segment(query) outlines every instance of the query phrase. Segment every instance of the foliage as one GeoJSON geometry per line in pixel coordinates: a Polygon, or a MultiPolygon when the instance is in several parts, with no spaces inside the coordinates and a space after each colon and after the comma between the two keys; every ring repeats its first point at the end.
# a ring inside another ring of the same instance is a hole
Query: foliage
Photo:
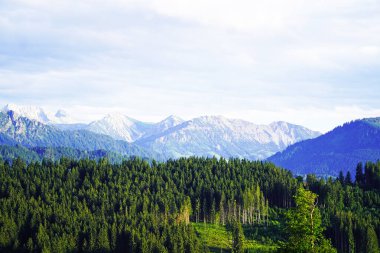
{"type": "MultiPolygon", "coordinates": [[[[273,252],[281,241],[288,241],[282,231],[284,214],[298,202],[301,210],[309,212],[312,203],[315,209],[313,231],[304,230],[308,242],[313,238],[317,250],[325,252],[331,251],[330,240],[338,252],[350,252],[363,253],[373,249],[376,253],[380,229],[380,194],[375,180],[380,172],[380,163],[365,163],[361,183],[348,180],[321,179],[309,174],[305,182],[292,176],[290,172],[276,167],[270,163],[237,159],[196,158],[191,157],[159,162],[133,158],[114,165],[106,159],[92,160],[88,159],[76,160],[65,158],[26,163],[23,159],[0,160],[0,252],[206,252],[215,248],[225,250],[232,249],[232,221],[241,222],[244,235],[244,249],[249,252],[273,252]],[[291,199],[296,194],[300,181],[306,186],[299,198],[291,199]],[[318,203],[313,202],[318,194],[318,203]]],[[[307,219],[302,222],[293,226],[309,224],[307,219]]]]}
{"type": "Polygon", "coordinates": [[[197,252],[205,250],[188,222],[198,217],[205,222],[226,223],[232,220],[244,221],[243,209],[252,208],[252,223],[265,225],[267,221],[269,203],[280,206],[290,205],[285,194],[294,180],[290,173],[275,167],[271,164],[235,159],[230,160],[197,158],[170,160],[164,163],[148,162],[138,158],[125,161],[121,164],[111,164],[107,159],[95,160],[72,160],[63,158],[58,161],[45,160],[26,164],[22,159],[14,159],[11,164],[0,160],[0,230],[2,234],[0,242],[0,250],[10,252],[15,251],[40,252],[44,251],[71,252],[122,252],[126,251],[141,252],[197,252]],[[282,196],[275,193],[276,189],[284,189],[282,196]],[[263,196],[262,187],[267,192],[267,199],[263,196]],[[253,196],[252,200],[246,200],[243,196],[253,196]],[[198,210],[195,203],[199,203],[198,210]]]}
{"type": "Polygon", "coordinates": [[[27,148],[20,145],[11,146],[5,145],[0,145],[0,155],[5,161],[12,162],[15,158],[20,158],[28,163],[35,162],[42,162],[43,160],[47,160],[58,161],[62,158],[69,158],[78,160],[81,159],[89,159],[98,160],[102,158],[106,158],[112,163],[121,163],[123,160],[128,158],[128,156],[119,154],[104,150],[84,151],[76,149],[64,147],[39,147],[27,148]]]}
{"type": "MultiPolygon", "coordinates": [[[[215,224],[205,224],[202,222],[198,223],[194,223],[192,224],[196,232],[200,238],[210,250],[212,252],[230,252],[232,244],[232,228],[231,224],[227,225],[215,224]]],[[[260,236],[261,233],[269,229],[263,225],[247,225],[243,226],[244,240],[244,246],[245,252],[253,252],[257,253],[262,252],[276,252],[277,246],[272,243],[265,242],[261,242],[257,240],[260,236]],[[251,230],[257,230],[259,231],[258,235],[253,235],[251,230]]],[[[273,231],[267,231],[270,233],[273,231]]]]}
{"type": "Polygon", "coordinates": [[[286,252],[295,252],[303,253],[313,252],[311,253],[320,252],[335,252],[323,236],[323,230],[321,216],[316,201],[317,195],[311,191],[305,190],[302,186],[297,189],[295,197],[294,195],[296,207],[289,210],[287,214],[287,229],[290,234],[289,239],[285,246],[286,252]]]}

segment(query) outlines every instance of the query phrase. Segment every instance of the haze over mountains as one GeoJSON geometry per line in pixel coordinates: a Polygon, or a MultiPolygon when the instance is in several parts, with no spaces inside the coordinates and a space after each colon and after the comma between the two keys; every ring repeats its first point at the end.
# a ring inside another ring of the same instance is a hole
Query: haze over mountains
{"type": "MultiPolygon", "coordinates": [[[[220,116],[204,116],[187,121],[175,116],[171,116],[157,123],[148,123],[139,121],[120,114],[110,114],[99,120],[86,124],[75,123],[61,110],[52,116],[44,112],[43,108],[33,107],[25,107],[14,105],[6,105],[2,111],[3,124],[1,131],[19,143],[31,146],[44,146],[49,145],[60,146],[68,146],[81,149],[107,149],[107,145],[112,146],[108,150],[119,152],[125,146],[143,147],[144,153],[151,154],[152,157],[175,158],[186,156],[211,156],[236,157],[252,159],[263,159],[285,148],[289,145],[299,141],[319,136],[321,134],[303,127],[284,122],[275,122],[269,125],[259,125],[242,120],[230,119],[220,116]],[[77,143],[79,138],[87,138],[84,148],[77,143]],[[107,137],[111,137],[116,144],[104,144],[107,137]],[[64,136],[65,141],[54,141],[58,136],[64,136]],[[96,140],[97,145],[90,145],[92,139],[96,140]],[[28,133],[40,133],[42,128],[44,134],[34,135],[28,133]],[[16,125],[10,130],[9,125],[16,125]],[[69,137],[75,135],[76,139],[69,137]],[[20,135],[25,137],[21,139],[20,135]]],[[[120,152],[125,154],[129,152],[120,152]]]]}

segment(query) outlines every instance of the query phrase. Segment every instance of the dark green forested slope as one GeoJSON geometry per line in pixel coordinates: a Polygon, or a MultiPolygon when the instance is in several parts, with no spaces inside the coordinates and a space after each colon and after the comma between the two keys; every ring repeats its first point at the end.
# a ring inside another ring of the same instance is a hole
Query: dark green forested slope
{"type": "Polygon", "coordinates": [[[106,158],[112,163],[120,163],[124,160],[128,158],[128,156],[108,151],[102,150],[96,150],[92,151],[80,150],[67,147],[37,147],[27,148],[18,144],[14,146],[0,145],[0,155],[5,161],[12,162],[13,159],[20,158],[28,164],[32,162],[40,162],[45,159],[48,160],[57,161],[64,157],[78,160],[81,159],[91,159],[98,160],[102,158],[106,158]]]}
{"type": "MultiPolygon", "coordinates": [[[[99,161],[62,159],[58,162],[31,163],[27,165],[20,159],[13,160],[12,165],[0,160],[0,252],[204,252],[209,250],[203,238],[188,222],[194,222],[217,225],[228,229],[243,226],[245,236],[260,233],[273,239],[271,250],[281,247],[281,241],[287,241],[288,236],[287,231],[281,231],[285,212],[294,206],[293,196],[300,187],[300,179],[293,178],[290,172],[277,168],[273,164],[235,159],[227,161],[223,159],[190,158],[168,161],[164,163],[147,162],[137,158],[118,164],[112,164],[103,159],[99,161]]],[[[380,176],[380,164],[366,164],[359,183],[355,184],[348,180],[320,180],[313,176],[308,177],[305,187],[319,195],[317,204],[321,212],[322,225],[327,228],[323,235],[328,236],[339,252],[369,252],[378,249],[377,240],[380,230],[380,202],[379,187],[375,181],[368,182],[369,176],[380,176]]],[[[245,247],[246,243],[233,242],[230,238],[231,246],[235,244],[236,248],[245,247]]],[[[238,232],[237,238],[243,238],[242,229],[231,229],[238,232]]],[[[220,253],[219,245],[215,246],[220,253]]]]}

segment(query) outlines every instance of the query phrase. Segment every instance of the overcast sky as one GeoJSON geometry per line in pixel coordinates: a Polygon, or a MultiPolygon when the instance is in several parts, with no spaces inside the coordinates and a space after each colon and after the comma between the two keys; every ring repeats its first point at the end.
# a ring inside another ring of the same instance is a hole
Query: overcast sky
{"type": "Polygon", "coordinates": [[[131,117],[146,121],[157,121],[172,114],[188,119],[202,115],[222,115],[232,118],[239,118],[258,123],[268,123],[279,120],[291,122],[324,132],[339,124],[353,119],[380,115],[380,0],[281,1],[167,0],[154,1],[82,0],[13,0],[0,2],[0,100],[2,104],[11,103],[40,106],[51,111],[62,108],[75,117],[85,121],[97,119],[111,112],[121,112],[131,117]]]}

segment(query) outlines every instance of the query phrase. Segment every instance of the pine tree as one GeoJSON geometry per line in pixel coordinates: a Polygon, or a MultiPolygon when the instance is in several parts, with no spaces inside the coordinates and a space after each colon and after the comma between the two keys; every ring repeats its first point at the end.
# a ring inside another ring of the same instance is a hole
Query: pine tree
{"type": "Polygon", "coordinates": [[[232,224],[232,253],[240,253],[244,252],[244,236],[242,226],[240,222],[241,221],[235,220],[232,224]]]}
{"type": "Polygon", "coordinates": [[[338,178],[339,181],[343,186],[345,179],[343,172],[344,171],[340,171],[339,173],[339,177],[338,178]]]}
{"type": "Polygon", "coordinates": [[[352,184],[352,180],[350,171],[347,171],[347,172],[344,183],[347,185],[351,185],[352,184]]]}
{"type": "Polygon", "coordinates": [[[363,186],[365,182],[364,183],[365,179],[365,176],[363,172],[363,167],[362,163],[358,163],[358,164],[356,168],[356,174],[355,178],[356,182],[359,186],[363,186]]]}

